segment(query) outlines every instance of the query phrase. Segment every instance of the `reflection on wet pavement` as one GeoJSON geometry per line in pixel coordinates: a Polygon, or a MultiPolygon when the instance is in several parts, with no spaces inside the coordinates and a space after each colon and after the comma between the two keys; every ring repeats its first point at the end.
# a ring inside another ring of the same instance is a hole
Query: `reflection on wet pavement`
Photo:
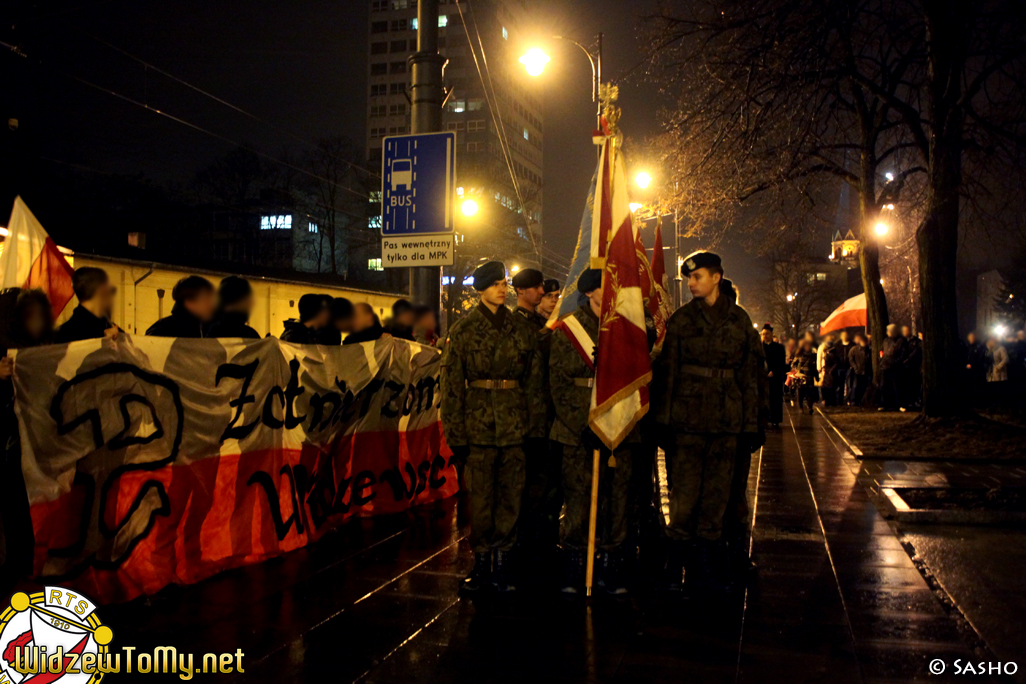
{"type": "Polygon", "coordinates": [[[629,600],[597,598],[590,605],[565,601],[542,587],[509,596],[490,595],[472,601],[458,597],[458,585],[472,564],[466,517],[456,499],[401,515],[355,520],[311,546],[266,563],[226,572],[194,586],[170,588],[149,599],[105,608],[105,619],[126,642],[143,648],[166,643],[194,653],[244,650],[246,671],[233,679],[245,682],[618,682],[785,682],[948,681],[929,674],[930,660],[981,659],[966,644],[976,643],[941,606],[858,480],[858,465],[816,417],[791,412],[791,422],[770,436],[760,458],[754,458],[749,493],[754,508],[753,557],[758,566],[745,594],[729,601],[669,600],[649,588],[650,581],[637,581],[629,600]]]}

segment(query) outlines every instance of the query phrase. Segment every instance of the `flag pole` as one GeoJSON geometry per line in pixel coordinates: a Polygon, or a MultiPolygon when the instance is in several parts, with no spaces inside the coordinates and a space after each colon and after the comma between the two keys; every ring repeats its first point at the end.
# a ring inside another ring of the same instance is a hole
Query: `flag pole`
{"type": "Polygon", "coordinates": [[[593,453],[593,462],[591,496],[588,533],[588,540],[586,566],[586,594],[589,598],[592,594],[596,538],[600,461],[600,451],[596,448],[593,453]]]}

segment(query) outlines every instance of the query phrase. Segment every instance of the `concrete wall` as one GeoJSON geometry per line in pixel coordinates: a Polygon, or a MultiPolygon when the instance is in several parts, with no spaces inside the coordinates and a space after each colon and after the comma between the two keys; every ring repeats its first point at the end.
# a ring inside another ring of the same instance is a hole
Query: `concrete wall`
{"type": "MultiPolygon", "coordinates": [[[[172,266],[156,265],[152,273],[147,276],[150,264],[80,254],[68,259],[74,267],[92,266],[104,269],[118,290],[113,317],[116,324],[130,333],[141,334],[160,317],[168,315],[173,305],[170,292],[178,280],[197,271],[172,266]],[[163,297],[159,297],[159,290],[163,290],[163,297]]],[[[254,290],[256,305],[249,324],[263,336],[269,333],[276,337],[282,333],[284,320],[298,317],[298,300],[304,294],[315,292],[348,299],[354,303],[368,302],[383,319],[390,314],[391,306],[398,296],[323,285],[253,277],[248,278],[254,290]]],[[[217,286],[221,279],[230,273],[197,272],[217,286]]]]}

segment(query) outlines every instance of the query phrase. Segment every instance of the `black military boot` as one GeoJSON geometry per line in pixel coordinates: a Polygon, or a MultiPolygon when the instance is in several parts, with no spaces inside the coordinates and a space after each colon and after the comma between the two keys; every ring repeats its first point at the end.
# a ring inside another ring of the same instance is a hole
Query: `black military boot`
{"type": "Polygon", "coordinates": [[[567,596],[575,596],[584,593],[585,567],[585,554],[578,550],[564,548],[563,565],[563,576],[561,579],[561,592],[567,596]]]}
{"type": "Polygon", "coordinates": [[[494,567],[492,577],[492,585],[500,592],[511,592],[517,590],[513,578],[513,568],[511,560],[511,552],[502,550],[494,550],[494,567]]]}
{"type": "Polygon", "coordinates": [[[491,580],[492,571],[491,562],[492,554],[489,552],[475,553],[475,562],[472,570],[463,581],[462,590],[469,592],[475,592],[489,585],[491,580]]]}
{"type": "Polygon", "coordinates": [[[622,596],[628,593],[624,576],[624,560],[622,552],[618,549],[611,552],[600,552],[596,585],[601,588],[609,594],[615,596],[622,596]]]}

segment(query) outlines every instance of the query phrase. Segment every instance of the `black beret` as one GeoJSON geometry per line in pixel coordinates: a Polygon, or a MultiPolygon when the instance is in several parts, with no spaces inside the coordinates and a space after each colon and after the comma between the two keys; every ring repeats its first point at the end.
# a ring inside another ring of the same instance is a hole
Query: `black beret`
{"type": "Polygon", "coordinates": [[[773,331],[773,326],[769,323],[765,323],[762,329],[767,330],[771,332],[773,331]]]}
{"type": "Polygon", "coordinates": [[[598,269],[587,269],[580,274],[577,284],[578,291],[585,294],[601,287],[602,271],[598,269]]]}
{"type": "Polygon", "coordinates": [[[505,267],[503,263],[499,261],[490,261],[483,264],[476,269],[473,274],[473,286],[475,290],[482,291],[495,284],[496,282],[505,278],[505,267]]]}
{"type": "Polygon", "coordinates": [[[328,307],[323,295],[317,294],[305,294],[299,299],[298,308],[301,322],[306,322],[315,317],[323,310],[328,307]]]}
{"type": "Polygon", "coordinates": [[[221,280],[218,290],[218,294],[221,306],[228,306],[233,305],[243,300],[252,295],[252,289],[250,283],[245,279],[238,276],[228,276],[221,280]]]}
{"type": "Polygon", "coordinates": [[[513,288],[532,288],[537,287],[543,284],[544,280],[542,272],[536,269],[529,268],[520,270],[511,280],[513,288]]]}
{"type": "Polygon", "coordinates": [[[554,292],[559,292],[561,288],[559,281],[555,279],[546,279],[543,284],[544,289],[544,293],[547,294],[554,292]]]}
{"type": "Polygon", "coordinates": [[[714,253],[705,251],[697,251],[686,257],[682,265],[681,270],[681,275],[688,275],[695,270],[700,268],[721,267],[721,260],[720,256],[714,253]]]}
{"type": "Polygon", "coordinates": [[[405,313],[413,310],[413,304],[407,299],[400,298],[393,303],[392,308],[392,313],[393,317],[397,317],[405,313]]]}

